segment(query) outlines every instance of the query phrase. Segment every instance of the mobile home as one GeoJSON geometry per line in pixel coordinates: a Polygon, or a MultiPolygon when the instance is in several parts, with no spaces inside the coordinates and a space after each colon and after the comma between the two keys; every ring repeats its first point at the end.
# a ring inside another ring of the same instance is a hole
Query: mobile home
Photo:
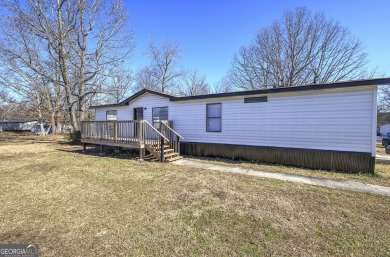
{"type": "Polygon", "coordinates": [[[31,131],[31,130],[34,126],[35,125],[39,123],[39,121],[37,120],[28,120],[24,121],[20,120],[2,120],[4,121],[0,121],[0,131],[31,131]]]}
{"type": "Polygon", "coordinates": [[[180,155],[215,156],[275,163],[321,169],[337,170],[353,172],[373,172],[375,163],[375,146],[377,123],[377,85],[390,84],[390,78],[364,80],[263,89],[248,91],[182,97],[144,89],[118,104],[94,106],[95,112],[95,121],[82,122],[82,142],[86,143],[140,148],[141,159],[145,149],[162,161],[171,159],[175,160],[180,155]]]}

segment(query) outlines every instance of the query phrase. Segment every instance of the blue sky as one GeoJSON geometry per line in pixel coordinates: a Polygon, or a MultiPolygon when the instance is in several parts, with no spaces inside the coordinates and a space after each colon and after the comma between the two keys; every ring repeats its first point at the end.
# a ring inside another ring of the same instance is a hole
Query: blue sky
{"type": "Polygon", "coordinates": [[[377,67],[379,72],[383,72],[390,77],[390,0],[365,1],[361,0],[317,1],[281,1],[277,0],[269,1],[221,1],[211,0],[181,1],[166,0],[166,1],[135,0],[125,2],[131,16],[131,26],[135,34],[135,41],[136,45],[132,65],[134,70],[149,62],[143,54],[149,40],[158,44],[166,40],[177,42],[181,49],[181,63],[184,69],[196,69],[201,73],[206,75],[208,82],[212,84],[222,78],[230,67],[233,56],[241,46],[249,44],[254,38],[257,31],[261,28],[269,25],[276,19],[280,18],[286,9],[304,6],[313,11],[324,11],[327,17],[335,19],[348,28],[355,35],[360,38],[370,59],[369,68],[377,67]]]}

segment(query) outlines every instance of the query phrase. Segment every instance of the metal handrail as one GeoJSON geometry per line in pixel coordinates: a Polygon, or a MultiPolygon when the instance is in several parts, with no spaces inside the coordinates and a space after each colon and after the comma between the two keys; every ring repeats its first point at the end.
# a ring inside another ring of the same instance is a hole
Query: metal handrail
{"type": "Polygon", "coordinates": [[[147,124],[156,132],[163,138],[167,141],[169,141],[169,139],[167,138],[162,134],[155,128],[146,120],[143,121],[147,124]]]}
{"type": "Polygon", "coordinates": [[[162,124],[171,131],[175,134],[182,139],[184,139],[184,137],[183,137],[174,130],[169,126],[163,122],[160,123],[162,124]]]}

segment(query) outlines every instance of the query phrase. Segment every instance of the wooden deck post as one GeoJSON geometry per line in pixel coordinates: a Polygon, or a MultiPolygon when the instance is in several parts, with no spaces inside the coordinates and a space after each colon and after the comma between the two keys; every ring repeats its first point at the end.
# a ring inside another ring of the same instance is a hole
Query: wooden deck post
{"type": "Polygon", "coordinates": [[[177,134],[177,153],[180,154],[180,138],[177,134]]]}
{"type": "MultiPolygon", "coordinates": [[[[81,139],[85,138],[84,131],[85,131],[84,128],[84,124],[85,124],[82,120],[80,123],[80,139],[81,139]]],[[[84,145],[83,148],[85,148],[84,145]]],[[[84,150],[85,152],[85,149],[84,150]]]]}
{"type": "Polygon", "coordinates": [[[165,161],[164,156],[164,145],[165,141],[164,143],[164,138],[161,137],[161,160],[159,160],[163,163],[165,161]]]}
{"type": "Polygon", "coordinates": [[[85,153],[86,151],[86,143],[83,143],[83,148],[82,152],[85,153]]]}
{"type": "Polygon", "coordinates": [[[137,128],[137,132],[139,143],[140,148],[142,148],[144,143],[143,140],[143,120],[140,120],[136,122],[138,123],[137,126],[138,124],[137,128]]]}
{"type": "Polygon", "coordinates": [[[118,128],[117,123],[115,120],[113,123],[113,134],[114,132],[113,137],[115,144],[117,141],[117,130],[118,128]]]}
{"type": "Polygon", "coordinates": [[[141,140],[143,147],[145,143],[145,127],[144,120],[142,120],[141,123],[141,140]]]}
{"type": "Polygon", "coordinates": [[[144,160],[145,156],[145,148],[140,148],[139,151],[139,160],[142,161],[144,160]]]}
{"type": "Polygon", "coordinates": [[[100,147],[100,151],[99,155],[104,155],[103,146],[101,143],[100,147]]]}

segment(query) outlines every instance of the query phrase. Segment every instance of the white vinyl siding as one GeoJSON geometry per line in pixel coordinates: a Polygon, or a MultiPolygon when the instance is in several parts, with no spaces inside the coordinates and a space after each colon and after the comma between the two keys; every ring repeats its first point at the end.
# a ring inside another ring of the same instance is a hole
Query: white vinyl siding
{"type": "Polygon", "coordinates": [[[267,102],[251,103],[244,103],[245,96],[181,101],[171,101],[167,98],[153,94],[147,93],[130,102],[129,106],[102,109],[96,109],[96,120],[105,120],[105,110],[116,109],[118,114],[118,120],[133,120],[133,107],[144,107],[144,118],[152,125],[152,107],[168,107],[168,119],[173,121],[173,128],[184,137],[183,141],[192,142],[266,146],[344,151],[373,153],[372,141],[376,132],[373,115],[375,112],[376,86],[357,87],[333,89],[304,91],[292,93],[279,93],[267,95],[267,102]],[[206,104],[222,103],[222,131],[217,133],[206,132],[206,104]]]}
{"type": "Polygon", "coordinates": [[[102,108],[96,109],[95,116],[95,120],[106,120],[105,114],[107,110],[117,110],[117,114],[118,120],[133,120],[134,108],[144,108],[143,113],[143,117],[151,124],[153,123],[152,112],[152,107],[168,107],[168,120],[170,113],[169,107],[171,103],[168,98],[149,93],[145,93],[137,98],[130,102],[129,106],[118,107],[102,108]]]}
{"type": "Polygon", "coordinates": [[[106,113],[107,109],[105,108],[98,108],[100,109],[96,109],[95,112],[95,120],[98,121],[102,121],[106,120],[106,113]]]}
{"type": "Polygon", "coordinates": [[[195,142],[247,145],[270,146],[292,148],[316,149],[361,152],[371,152],[373,100],[376,96],[372,87],[352,88],[339,90],[335,89],[316,91],[299,92],[299,94],[268,94],[268,102],[260,103],[244,104],[244,97],[238,97],[174,102],[170,110],[171,119],[173,120],[174,128],[184,137],[184,141],[195,142]],[[206,104],[217,101],[222,102],[222,133],[204,133],[205,126],[206,104]]]}

